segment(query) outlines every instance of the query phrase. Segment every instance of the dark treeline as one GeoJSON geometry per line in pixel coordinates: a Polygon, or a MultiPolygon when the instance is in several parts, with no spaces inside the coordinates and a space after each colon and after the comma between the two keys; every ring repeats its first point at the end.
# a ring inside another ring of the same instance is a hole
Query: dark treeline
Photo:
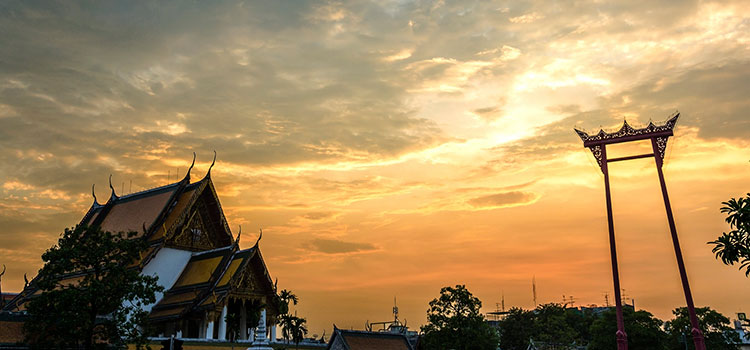
{"type": "MultiPolygon", "coordinates": [[[[533,310],[525,310],[518,308],[512,308],[504,319],[498,322],[498,332],[500,336],[500,350],[527,350],[531,341],[540,349],[569,349],[608,350],[615,349],[616,316],[614,308],[604,309],[584,309],[565,308],[563,305],[553,303],[541,305],[533,310]]],[[[628,335],[629,350],[647,349],[652,350],[682,350],[694,348],[690,331],[690,324],[685,307],[675,309],[671,320],[665,322],[656,318],[650,313],[643,310],[635,311],[627,306],[624,310],[625,329],[628,335]]],[[[733,329],[728,318],[705,306],[696,310],[702,330],[705,336],[707,348],[712,350],[739,349],[735,344],[740,341],[739,336],[733,329]]]]}

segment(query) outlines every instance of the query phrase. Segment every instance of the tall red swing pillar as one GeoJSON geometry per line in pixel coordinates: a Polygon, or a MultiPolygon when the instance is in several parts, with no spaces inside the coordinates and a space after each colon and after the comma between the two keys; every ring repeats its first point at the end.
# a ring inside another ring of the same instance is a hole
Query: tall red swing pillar
{"type": "Polygon", "coordinates": [[[696,350],[706,350],[704,338],[699,326],[691,293],[670,203],[662,169],[668,138],[673,135],[674,127],[679,117],[679,113],[677,112],[662,125],[655,125],[651,122],[646,128],[636,129],[632,127],[625,121],[622,127],[614,133],[609,133],[601,130],[596,134],[590,135],[583,131],[574,129],[584,143],[584,147],[589,148],[593,154],[604,175],[611,260],[616,304],[617,331],[616,335],[618,350],[627,350],[627,336],[624,326],[615,240],[608,163],[644,158],[654,157],[660,183],[674,249],[677,261],[692,328],[692,335],[696,350]],[[606,145],[629,142],[650,139],[652,146],[652,153],[614,158],[607,158],[606,145]]]}

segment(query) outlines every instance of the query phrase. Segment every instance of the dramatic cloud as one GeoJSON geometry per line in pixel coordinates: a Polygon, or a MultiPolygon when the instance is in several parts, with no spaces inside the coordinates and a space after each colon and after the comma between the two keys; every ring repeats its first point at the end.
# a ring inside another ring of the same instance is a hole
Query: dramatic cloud
{"type": "MultiPolygon", "coordinates": [[[[367,319],[386,317],[397,293],[401,312],[415,327],[424,321],[424,307],[444,285],[464,283],[489,306],[498,300],[503,289],[508,305],[530,307],[530,278],[536,274],[540,301],[559,301],[559,294],[574,295],[582,303],[602,303],[602,291],[611,290],[601,172],[572,129],[619,128],[624,118],[634,125],[663,120],[677,110],[683,114],[669,146],[665,172],[696,300],[728,314],[747,307],[748,286],[739,273],[716,262],[705,243],[726,229],[718,208],[723,200],[746,193],[749,176],[750,91],[750,5],[747,1],[617,2],[467,1],[223,1],[162,4],[75,3],[13,0],[0,3],[0,194],[0,260],[8,266],[2,290],[19,290],[24,272],[33,275],[41,265],[40,256],[64,228],[77,224],[92,202],[91,185],[99,199],[109,196],[108,176],[118,194],[165,185],[184,176],[194,151],[198,156],[193,178],[204,176],[215,150],[219,157],[211,173],[231,228],[265,232],[261,247],[272,277],[301,296],[299,311],[318,335],[332,324],[358,328],[367,319]],[[737,287],[719,294],[711,287],[718,283],[737,287]]],[[[666,267],[674,264],[666,231],[652,159],[612,164],[612,186],[624,288],[643,307],[666,319],[683,301],[675,272],[666,267]]],[[[243,247],[255,242],[256,236],[243,234],[243,247]]],[[[626,153],[634,149],[612,147],[612,152],[626,153]]]]}
{"type": "Polygon", "coordinates": [[[349,242],[331,239],[317,239],[310,241],[311,248],[316,251],[328,254],[334,254],[351,253],[368,251],[377,249],[374,245],[367,243],[361,243],[349,242]]]}

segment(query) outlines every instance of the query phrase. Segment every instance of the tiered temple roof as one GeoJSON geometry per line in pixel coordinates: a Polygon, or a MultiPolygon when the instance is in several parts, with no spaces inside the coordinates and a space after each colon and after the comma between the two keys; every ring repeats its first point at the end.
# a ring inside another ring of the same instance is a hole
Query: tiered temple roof
{"type": "MultiPolygon", "coordinates": [[[[143,270],[162,250],[171,249],[186,257],[180,263],[185,265],[170,276],[159,276],[175,282],[165,286],[166,290],[163,295],[151,309],[151,318],[156,322],[179,320],[188,317],[196,318],[200,315],[216,313],[228,304],[229,298],[237,300],[260,299],[269,305],[274,303],[275,288],[261,255],[257,242],[252,248],[239,250],[239,234],[236,240],[230,230],[220,204],[210,175],[213,162],[206,175],[197,182],[190,183],[192,164],[183,180],[163,186],[119,197],[110,183],[111,194],[106,203],[100,204],[95,197],[91,207],[80,221],[80,225],[97,226],[106,232],[137,232],[138,237],[146,237],[150,246],[132,266],[143,270]]],[[[32,280],[19,295],[8,302],[4,311],[23,311],[26,303],[33,295],[40,293],[32,280]]],[[[86,273],[72,273],[60,277],[60,284],[76,284],[86,273]]],[[[150,270],[159,270],[158,266],[150,270]]]]}

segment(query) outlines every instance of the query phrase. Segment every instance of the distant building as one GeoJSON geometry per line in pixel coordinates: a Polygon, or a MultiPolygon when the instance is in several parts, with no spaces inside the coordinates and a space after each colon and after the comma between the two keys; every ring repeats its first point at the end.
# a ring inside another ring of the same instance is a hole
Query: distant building
{"type": "Polygon", "coordinates": [[[26,316],[21,314],[4,313],[0,311],[0,350],[7,346],[15,347],[14,346],[23,342],[24,338],[23,327],[26,316]]]}
{"type": "Polygon", "coordinates": [[[334,326],[334,331],[329,341],[327,349],[330,350],[415,350],[403,334],[386,332],[375,332],[365,331],[343,330],[339,329],[334,326]]]}
{"type": "Polygon", "coordinates": [[[371,332],[375,332],[397,334],[401,334],[408,340],[412,347],[416,348],[419,337],[419,334],[415,331],[410,331],[406,324],[406,320],[402,323],[399,319],[399,309],[396,303],[396,300],[394,296],[394,306],[392,310],[394,319],[392,321],[376,322],[366,322],[366,331],[371,332]]]}
{"type": "Polygon", "coordinates": [[[2,292],[4,293],[0,293],[0,308],[2,308],[2,306],[6,304],[15,298],[19,293],[10,293],[2,292]]]}
{"type": "MultiPolygon", "coordinates": [[[[234,313],[240,317],[240,339],[249,339],[250,330],[258,326],[246,324],[247,305],[254,300],[267,306],[267,325],[272,340],[275,339],[276,309],[276,291],[257,243],[249,249],[239,250],[239,234],[235,240],[228,225],[211,179],[210,168],[205,177],[194,183],[190,183],[190,169],[181,181],[164,186],[118,197],[113,188],[109,199],[101,205],[96,199],[80,222],[81,225],[97,226],[106,231],[115,232],[135,231],[146,237],[150,245],[140,261],[135,261],[133,265],[145,275],[158,276],[158,284],[165,288],[165,292],[156,294],[156,303],[145,307],[160,336],[203,339],[227,339],[226,315],[234,313]]],[[[23,314],[27,304],[39,291],[33,280],[17,295],[2,294],[8,300],[2,311],[6,313],[23,314]]],[[[83,277],[83,273],[71,273],[60,276],[60,284],[75,284],[83,277]]]]}
{"type": "Polygon", "coordinates": [[[741,341],[738,345],[741,350],[750,350],[750,331],[747,330],[750,328],[750,322],[747,318],[745,313],[737,313],[737,319],[733,321],[735,329],[739,336],[741,341]]]}

